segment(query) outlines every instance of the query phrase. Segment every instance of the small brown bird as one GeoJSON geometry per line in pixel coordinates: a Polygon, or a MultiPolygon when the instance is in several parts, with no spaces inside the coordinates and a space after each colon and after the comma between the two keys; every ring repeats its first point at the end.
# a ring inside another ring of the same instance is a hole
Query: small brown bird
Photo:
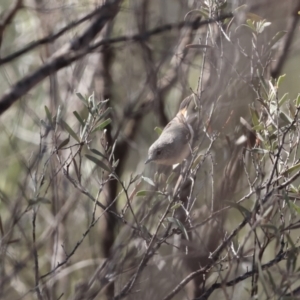
{"type": "Polygon", "coordinates": [[[158,164],[165,165],[173,165],[181,162],[188,157],[191,152],[191,148],[194,136],[194,131],[191,125],[191,119],[188,115],[188,107],[190,103],[193,96],[189,96],[182,101],[179,111],[175,117],[168,123],[157,140],[153,143],[149,149],[148,153],[148,157],[144,164],[146,164],[152,161],[158,164]]]}

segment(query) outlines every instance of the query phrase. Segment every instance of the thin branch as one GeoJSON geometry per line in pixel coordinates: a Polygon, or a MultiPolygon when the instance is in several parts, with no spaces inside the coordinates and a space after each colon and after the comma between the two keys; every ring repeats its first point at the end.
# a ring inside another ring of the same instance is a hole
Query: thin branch
{"type": "Polygon", "coordinates": [[[23,0],[16,0],[10,7],[8,10],[4,15],[0,21],[0,49],[2,44],[3,34],[5,29],[9,24],[10,23],[17,12],[22,6],[23,2],[23,0]]]}
{"type": "Polygon", "coordinates": [[[0,57],[0,65],[7,63],[34,49],[39,46],[49,43],[53,42],[60,37],[65,33],[84,22],[88,20],[97,15],[102,8],[102,6],[101,6],[90,13],[79,19],[75,21],[71,22],[57,32],[49,35],[36,41],[32,41],[22,48],[13,53],[8,55],[1,59],[0,57]]]}
{"type": "MultiPolygon", "coordinates": [[[[243,274],[230,281],[226,282],[218,283],[213,284],[210,288],[206,290],[203,294],[198,300],[206,300],[211,295],[214,290],[227,286],[228,287],[233,286],[242,281],[250,277],[255,274],[258,274],[259,270],[256,268],[252,270],[247,272],[243,274]]],[[[284,252],[278,253],[275,258],[266,263],[261,265],[262,270],[265,270],[273,266],[286,258],[289,254],[289,253],[300,250],[300,246],[296,248],[287,250],[284,252]]]]}
{"type": "Polygon", "coordinates": [[[35,289],[39,300],[42,300],[42,297],[39,285],[39,269],[38,254],[36,244],[36,223],[37,209],[35,208],[33,208],[32,227],[33,245],[34,266],[35,280],[35,285],[36,285],[35,289]]]}
{"type": "Polygon", "coordinates": [[[284,64],[286,60],[288,55],[288,51],[293,40],[295,31],[299,20],[299,16],[298,12],[300,11],[300,1],[298,0],[298,2],[293,11],[292,14],[291,18],[288,25],[287,32],[286,36],[285,36],[280,45],[280,48],[277,55],[277,59],[275,64],[273,66],[270,73],[273,78],[277,78],[280,74],[282,70],[284,64]]]}
{"type": "MultiPolygon", "coordinates": [[[[67,66],[86,55],[88,53],[98,48],[103,45],[125,41],[134,41],[142,39],[146,39],[151,35],[162,33],[162,32],[176,28],[181,28],[187,26],[196,29],[202,26],[215,22],[215,19],[211,19],[189,23],[183,22],[176,24],[176,27],[169,24],[150,31],[142,35],[135,35],[122,37],[101,41],[91,46],[86,47],[96,35],[96,28],[99,32],[110,19],[101,14],[96,20],[102,25],[95,26],[93,22],[92,28],[87,29],[83,35],[71,42],[69,46],[58,51],[53,56],[48,62],[37,70],[21,79],[4,94],[0,100],[0,115],[4,112],[15,102],[21,97],[23,96],[35,86],[48,76],[67,66]],[[86,33],[87,37],[82,36],[86,33]]],[[[221,20],[232,17],[232,14],[228,14],[219,17],[217,20],[221,20]]],[[[121,0],[115,0],[114,5],[118,5],[121,0]]],[[[112,19],[114,15],[110,15],[112,19]]]]}

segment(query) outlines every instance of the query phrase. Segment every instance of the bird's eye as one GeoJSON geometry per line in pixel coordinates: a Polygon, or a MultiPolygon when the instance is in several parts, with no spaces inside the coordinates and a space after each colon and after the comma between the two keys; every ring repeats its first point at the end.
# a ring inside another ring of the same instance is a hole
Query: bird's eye
{"type": "Polygon", "coordinates": [[[157,151],[157,155],[160,155],[161,153],[161,149],[158,149],[157,151]]]}

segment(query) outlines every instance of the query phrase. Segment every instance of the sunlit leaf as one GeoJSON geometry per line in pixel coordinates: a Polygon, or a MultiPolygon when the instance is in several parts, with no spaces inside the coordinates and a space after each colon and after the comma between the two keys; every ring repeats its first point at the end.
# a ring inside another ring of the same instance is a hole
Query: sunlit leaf
{"type": "Polygon", "coordinates": [[[300,105],[300,95],[299,93],[296,99],[296,106],[299,107],[300,105]]]}
{"type": "Polygon", "coordinates": [[[280,98],[278,105],[279,103],[279,107],[281,107],[289,98],[288,97],[288,93],[285,93],[281,98],[281,100],[280,98]]]}
{"type": "Polygon", "coordinates": [[[252,122],[254,126],[258,126],[259,124],[259,119],[256,109],[255,109],[252,107],[250,107],[250,111],[252,119],[252,122]]]}
{"type": "Polygon", "coordinates": [[[279,87],[283,81],[286,76],[286,74],[284,74],[280,76],[279,77],[277,81],[277,87],[279,87]]]}
{"type": "Polygon", "coordinates": [[[151,179],[147,177],[142,176],[141,178],[146,182],[151,185],[154,186],[155,186],[155,184],[152,179],[151,179]]]}
{"type": "Polygon", "coordinates": [[[273,47],[287,32],[288,31],[280,31],[275,34],[275,35],[268,44],[268,47],[269,49],[273,47]]]}
{"type": "Polygon", "coordinates": [[[173,180],[176,174],[174,173],[176,172],[172,172],[169,176],[166,181],[166,184],[170,184],[173,180]]]}
{"type": "Polygon", "coordinates": [[[161,134],[163,130],[159,127],[155,127],[154,129],[157,134],[160,135],[161,135],[161,134]]]}
{"type": "Polygon", "coordinates": [[[180,207],[181,207],[182,204],[179,202],[175,203],[171,208],[171,210],[174,210],[180,207]]]}
{"type": "Polygon", "coordinates": [[[263,21],[264,19],[258,15],[253,13],[247,13],[246,15],[247,19],[251,19],[250,20],[258,22],[259,21],[263,21]]]}
{"type": "Polygon", "coordinates": [[[136,194],[137,197],[141,197],[145,196],[149,194],[152,194],[153,192],[154,191],[140,190],[142,191],[138,191],[136,194]]]}
{"type": "Polygon", "coordinates": [[[282,175],[286,176],[287,175],[295,171],[298,171],[300,168],[300,163],[297,164],[289,168],[282,173],[282,175]]]}
{"type": "Polygon", "coordinates": [[[254,32],[256,32],[256,26],[255,28],[254,23],[251,19],[247,19],[246,22],[249,28],[254,32]]]}
{"type": "Polygon", "coordinates": [[[119,162],[119,159],[113,163],[112,168],[114,169],[118,166],[119,162]]]}

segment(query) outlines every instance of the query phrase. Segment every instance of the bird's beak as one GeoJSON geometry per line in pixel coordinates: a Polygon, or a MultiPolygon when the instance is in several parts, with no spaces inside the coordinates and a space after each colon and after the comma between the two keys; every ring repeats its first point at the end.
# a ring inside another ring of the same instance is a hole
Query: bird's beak
{"type": "Polygon", "coordinates": [[[145,164],[147,164],[153,160],[154,159],[148,158],[147,159],[145,162],[145,164]]]}

